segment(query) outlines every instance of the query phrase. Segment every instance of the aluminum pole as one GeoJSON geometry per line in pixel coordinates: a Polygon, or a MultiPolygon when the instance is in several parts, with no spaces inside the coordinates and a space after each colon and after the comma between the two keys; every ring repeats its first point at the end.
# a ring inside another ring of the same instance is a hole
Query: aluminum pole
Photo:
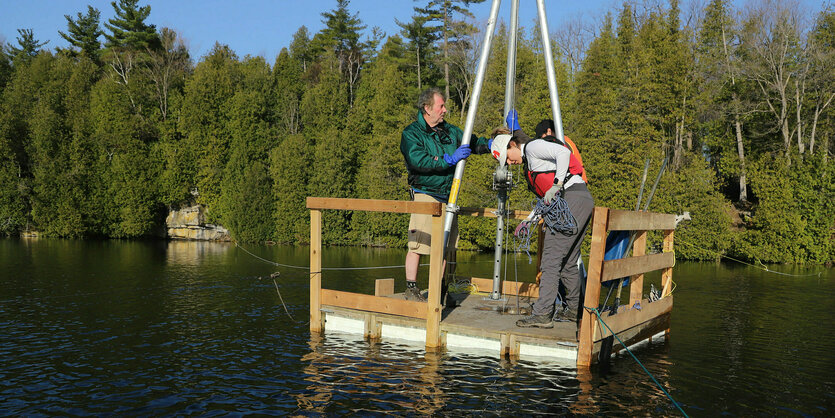
{"type": "Polygon", "coordinates": [[[518,35],[518,8],[519,0],[512,0],[511,5],[510,29],[508,42],[507,57],[506,86],[504,108],[504,117],[515,107],[515,90],[516,68],[516,46],[518,35]]]}
{"type": "MultiPolygon", "coordinates": [[[[480,94],[482,87],[487,65],[493,34],[495,28],[500,4],[501,0],[493,0],[489,19],[488,21],[475,81],[469,107],[461,144],[469,144],[473,129],[480,94]]],[[[457,199],[461,181],[464,171],[466,160],[462,160],[457,163],[447,205],[444,223],[444,249],[446,250],[453,222],[458,210],[457,199]]]]}
{"type": "Polygon", "coordinates": [[[544,4],[544,0],[537,0],[540,30],[545,58],[546,63],[547,77],[551,101],[552,113],[556,131],[555,135],[560,141],[564,141],[564,136],[559,103],[558,92],[555,76],[554,63],[551,44],[549,36],[544,4]]]}
{"type": "MultiPolygon", "coordinates": [[[[501,265],[505,227],[506,205],[507,199],[509,170],[506,164],[502,164],[497,167],[494,177],[494,182],[497,186],[498,197],[497,212],[497,224],[494,256],[493,287],[490,300],[501,300],[501,265]]],[[[512,0],[511,5],[510,28],[508,39],[505,99],[504,108],[505,117],[515,107],[516,42],[518,35],[518,6],[519,0],[512,0]]]]}

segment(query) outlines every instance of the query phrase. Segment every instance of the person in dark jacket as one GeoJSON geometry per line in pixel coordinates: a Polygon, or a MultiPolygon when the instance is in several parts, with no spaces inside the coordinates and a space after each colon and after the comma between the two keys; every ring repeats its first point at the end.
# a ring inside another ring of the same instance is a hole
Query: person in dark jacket
{"type": "MultiPolygon", "coordinates": [[[[446,122],[444,118],[447,111],[443,95],[439,88],[431,88],[422,92],[417,103],[418,112],[416,120],[404,129],[401,137],[400,150],[404,157],[413,201],[434,202],[447,203],[452,185],[456,164],[473,153],[479,154],[488,153],[490,149],[490,142],[487,138],[471,137],[470,144],[462,145],[463,131],[457,127],[446,122]]],[[[405,263],[407,285],[406,300],[425,301],[416,283],[418,267],[420,263],[420,255],[429,255],[431,231],[431,215],[411,214],[408,236],[408,250],[405,263]]],[[[456,223],[450,232],[448,247],[448,253],[453,252],[457,244],[458,236],[456,223]]]]}

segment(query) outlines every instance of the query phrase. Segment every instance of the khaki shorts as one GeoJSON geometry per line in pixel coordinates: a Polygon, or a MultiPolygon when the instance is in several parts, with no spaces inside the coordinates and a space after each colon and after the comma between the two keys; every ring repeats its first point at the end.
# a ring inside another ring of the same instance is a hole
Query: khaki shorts
{"type": "MultiPolygon", "coordinates": [[[[412,214],[410,219],[408,235],[408,250],[422,255],[430,255],[432,216],[424,214],[412,214]]],[[[453,223],[449,238],[449,250],[457,248],[458,241],[459,237],[456,217],[453,223]]],[[[419,193],[415,193],[413,201],[418,202],[437,202],[437,200],[427,194],[419,193]]],[[[444,215],[445,216],[446,205],[443,205],[444,215]]]]}

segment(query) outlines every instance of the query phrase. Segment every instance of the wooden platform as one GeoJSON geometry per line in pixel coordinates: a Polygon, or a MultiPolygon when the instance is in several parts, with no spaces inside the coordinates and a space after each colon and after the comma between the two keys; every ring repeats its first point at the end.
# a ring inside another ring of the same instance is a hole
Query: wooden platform
{"type": "MultiPolygon", "coordinates": [[[[487,299],[488,294],[449,294],[457,306],[444,308],[442,315],[440,329],[442,344],[450,352],[460,351],[498,357],[540,360],[552,360],[570,365],[576,364],[578,345],[578,329],[576,323],[555,322],[552,329],[516,327],[515,322],[526,316],[517,314],[517,299],[513,296],[497,302],[487,299]],[[509,309],[514,313],[506,313],[509,309]]],[[[426,339],[426,320],[335,306],[322,305],[326,333],[337,332],[361,335],[368,339],[411,343],[422,346],[426,339]]],[[[618,335],[625,340],[630,347],[645,341],[665,337],[665,331],[669,326],[672,297],[645,305],[641,311],[651,319],[618,335]]],[[[520,297],[518,305],[522,310],[529,309],[535,298],[520,297]]],[[[403,294],[388,295],[388,299],[404,300],[403,294]]],[[[593,356],[597,356],[602,344],[598,341],[593,350],[593,356]]],[[[609,333],[598,334],[594,338],[599,341],[609,333]]],[[[624,305],[618,317],[629,312],[624,305]]],[[[620,326],[613,318],[610,327],[620,326]]],[[[619,346],[615,343],[615,353],[619,346]]]]}
{"type": "MultiPolygon", "coordinates": [[[[424,343],[427,351],[462,348],[493,352],[505,357],[555,357],[573,361],[578,368],[586,368],[596,361],[600,351],[617,353],[619,346],[610,338],[613,332],[628,346],[653,338],[661,331],[667,339],[673,303],[672,273],[676,258],[673,250],[675,215],[670,214],[616,210],[600,207],[594,208],[588,271],[582,306],[598,307],[602,284],[629,277],[626,305],[601,321],[593,312],[583,309],[579,325],[560,323],[552,329],[517,328],[514,323],[522,316],[504,314],[499,302],[487,300],[480,294],[468,294],[460,297],[460,307],[442,308],[440,296],[443,283],[443,208],[441,203],[307,197],[307,206],[310,210],[310,330],[312,334],[334,331],[357,333],[371,339],[400,339],[424,343]],[[322,210],[346,210],[428,215],[432,216],[429,280],[426,302],[407,301],[400,295],[394,295],[394,279],[378,279],[372,295],[328,289],[322,282],[322,210]],[[605,247],[608,234],[615,231],[629,231],[633,243],[631,257],[605,261],[605,247]],[[652,303],[643,298],[644,273],[660,270],[662,279],[660,298],[652,303]],[[647,254],[647,233],[659,229],[663,237],[661,253],[647,254]]],[[[539,295],[538,282],[516,285],[506,282],[500,285],[502,297],[507,299],[507,305],[515,305],[515,297],[528,298],[528,303],[539,295]]],[[[477,208],[459,208],[459,215],[494,218],[496,211],[477,208]]],[[[492,290],[492,281],[470,277],[471,284],[482,293],[492,290]]],[[[514,211],[507,216],[516,219],[523,219],[529,213],[514,211]]]]}

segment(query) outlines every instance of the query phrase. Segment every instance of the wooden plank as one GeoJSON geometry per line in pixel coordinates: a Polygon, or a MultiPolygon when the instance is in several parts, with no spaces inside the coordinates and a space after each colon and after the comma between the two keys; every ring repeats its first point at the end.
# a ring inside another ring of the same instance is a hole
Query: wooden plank
{"type": "Polygon", "coordinates": [[[602,282],[614,280],[624,277],[658,270],[674,266],[675,262],[675,258],[673,253],[661,253],[657,254],[631,257],[624,259],[608,260],[603,263],[603,273],[601,277],[602,282]]]}
{"type": "Polygon", "coordinates": [[[609,231],[626,230],[657,230],[662,229],[666,230],[675,228],[675,214],[667,214],[650,212],[615,210],[610,210],[608,229],[609,231]]]}
{"type": "Polygon", "coordinates": [[[375,282],[375,296],[388,296],[394,294],[394,288],[395,280],[392,278],[387,278],[385,279],[377,279],[375,282]]]}
{"type": "MultiPolygon", "coordinates": [[[[619,335],[623,332],[647,322],[657,317],[670,313],[673,305],[673,298],[672,296],[663,298],[651,303],[646,299],[641,300],[642,309],[628,309],[611,316],[604,316],[603,320],[614,333],[619,335]]],[[[611,335],[608,329],[599,327],[596,331],[594,338],[595,343],[611,335]]]]}
{"type": "MultiPolygon", "coordinates": [[[[538,297],[539,293],[539,285],[535,283],[523,282],[517,282],[506,280],[502,284],[502,294],[507,295],[516,295],[530,297],[538,297]]],[[[479,292],[492,292],[492,279],[480,278],[470,278],[472,284],[476,286],[479,292]]]]}
{"type": "Polygon", "coordinates": [[[436,351],[441,347],[442,343],[440,336],[441,307],[440,298],[441,294],[442,278],[444,266],[443,252],[444,248],[444,217],[435,215],[432,219],[432,224],[430,254],[429,289],[426,305],[426,351],[436,351]]]}
{"type": "MultiPolygon", "coordinates": [[[[583,305],[596,308],[599,304],[602,273],[608,222],[609,209],[605,207],[595,207],[593,213],[591,246],[587,280],[583,305]]],[[[578,368],[589,368],[592,364],[593,338],[596,316],[582,307],[582,313],[579,332],[577,363],[578,368]]]]}
{"type": "Polygon", "coordinates": [[[426,214],[434,216],[438,216],[442,215],[442,204],[437,202],[420,202],[392,200],[357,199],[335,198],[307,197],[307,208],[323,210],[328,209],[365,211],[395,213],[409,213],[426,214]]]}
{"type": "MultiPolygon", "coordinates": [[[[669,295],[672,290],[672,267],[664,269],[662,273],[662,297],[669,295]]],[[[662,251],[665,253],[674,254],[674,230],[669,230],[664,232],[663,247],[662,251]]]]}
{"type": "MultiPolygon", "coordinates": [[[[493,208],[460,207],[458,212],[459,216],[485,217],[490,218],[497,218],[496,213],[497,209],[493,208]]],[[[524,220],[530,213],[530,211],[512,210],[508,210],[508,219],[524,220]]]]}
{"type": "Polygon", "coordinates": [[[322,264],[321,253],[322,242],[321,238],[322,222],[322,213],[318,210],[310,210],[310,268],[309,272],[310,276],[310,331],[313,333],[318,333],[322,331],[323,325],[321,310],[321,268],[322,264]]]}
{"type": "MultiPolygon", "coordinates": [[[[669,326],[671,318],[671,313],[667,313],[653,318],[648,321],[643,323],[638,326],[625,330],[618,334],[618,338],[623,341],[626,346],[630,346],[645,340],[663,331],[669,326]]],[[[612,352],[615,353],[623,349],[623,346],[616,340],[613,345],[612,352]]],[[[603,341],[595,342],[595,351],[598,353],[603,341]]]]}
{"type": "MultiPolygon", "coordinates": [[[[630,281],[630,299],[629,306],[633,306],[636,302],[640,302],[643,296],[642,292],[644,275],[643,273],[631,276],[630,281]]],[[[632,253],[633,257],[645,256],[646,252],[647,231],[642,231],[637,236],[633,244],[633,248],[632,253]]]]}
{"type": "Polygon", "coordinates": [[[321,301],[322,305],[327,305],[358,310],[370,312],[381,313],[403,316],[421,319],[426,319],[426,304],[422,302],[409,301],[388,297],[381,297],[370,295],[339,291],[328,289],[321,289],[321,301]]]}

